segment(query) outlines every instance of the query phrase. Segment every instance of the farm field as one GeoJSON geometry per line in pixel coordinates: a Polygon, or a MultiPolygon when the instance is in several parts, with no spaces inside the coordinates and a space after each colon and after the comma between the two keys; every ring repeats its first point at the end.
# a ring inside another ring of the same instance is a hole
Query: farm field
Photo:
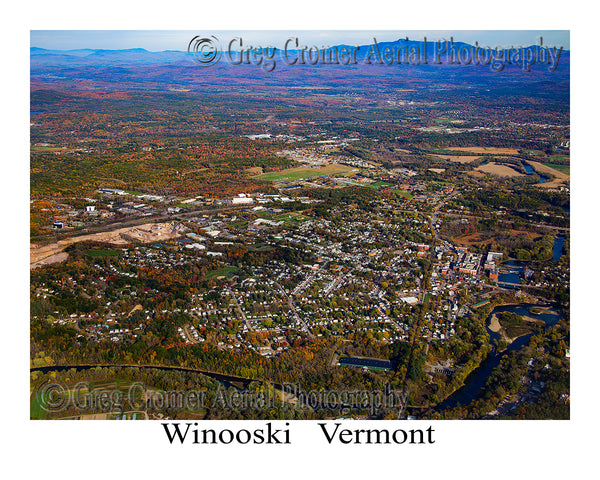
{"type": "Polygon", "coordinates": [[[273,172],[253,177],[257,179],[275,182],[276,181],[295,180],[329,175],[349,173],[353,171],[357,171],[357,169],[348,166],[337,164],[330,164],[325,166],[313,167],[298,167],[284,170],[277,172],[273,172]]]}
{"type": "Polygon", "coordinates": [[[462,151],[479,154],[491,154],[514,155],[519,154],[519,149],[509,148],[483,147],[452,147],[452,150],[457,151],[462,151]]]}
{"type": "Polygon", "coordinates": [[[504,165],[494,162],[493,162],[477,167],[476,171],[477,171],[505,177],[511,177],[526,176],[513,168],[506,165],[504,165]]]}
{"type": "Polygon", "coordinates": [[[543,174],[548,174],[554,177],[553,179],[543,183],[537,184],[539,186],[545,188],[555,188],[559,186],[567,183],[571,180],[569,175],[558,170],[550,167],[539,162],[532,161],[528,161],[529,165],[537,172],[543,174]]]}
{"type": "Polygon", "coordinates": [[[473,156],[451,155],[435,154],[431,155],[431,156],[458,163],[470,163],[474,161],[479,159],[481,157],[473,156]]]}

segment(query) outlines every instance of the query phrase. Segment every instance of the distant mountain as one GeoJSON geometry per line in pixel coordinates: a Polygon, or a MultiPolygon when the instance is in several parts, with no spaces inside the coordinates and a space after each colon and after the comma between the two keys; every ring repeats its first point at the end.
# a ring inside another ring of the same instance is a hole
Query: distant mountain
{"type": "MultiPolygon", "coordinates": [[[[41,64],[53,64],[88,65],[95,64],[99,65],[148,64],[170,64],[183,62],[187,63],[193,60],[186,51],[169,50],[158,52],[153,52],[140,48],[123,49],[119,50],[97,49],[49,50],[33,46],[30,50],[30,56],[32,63],[41,64]]],[[[470,50],[473,54],[477,47],[463,42],[453,42],[439,43],[435,41],[417,41],[402,39],[390,42],[379,42],[360,46],[357,58],[360,62],[364,61],[371,52],[383,54],[386,49],[396,52],[400,51],[419,52],[423,55],[426,51],[429,62],[433,62],[437,53],[443,63],[451,47],[457,52],[470,50]]],[[[353,49],[357,46],[343,44],[334,46],[339,50],[343,48],[353,49]]],[[[571,56],[569,50],[562,50],[561,59],[567,59],[571,56]]],[[[527,49],[533,47],[537,56],[542,48],[538,45],[530,45],[527,49]]],[[[301,49],[288,49],[289,55],[297,55],[301,49]]],[[[283,54],[282,49],[276,48],[276,54],[280,59],[283,54]]],[[[485,44],[478,47],[481,53],[485,48],[485,44]]]]}
{"type": "Polygon", "coordinates": [[[89,65],[96,65],[100,66],[105,65],[144,64],[164,64],[181,62],[190,60],[187,52],[173,51],[151,52],[142,48],[137,48],[117,50],[99,49],[55,50],[49,50],[32,46],[30,50],[30,57],[32,64],[36,64],[40,65],[49,64],[89,65]]]}
{"type": "MultiPolygon", "coordinates": [[[[152,52],[141,48],[119,50],[97,49],[51,50],[35,47],[30,48],[30,81],[37,86],[61,88],[121,90],[130,89],[160,90],[178,88],[227,89],[246,84],[284,87],[310,85],[325,85],[333,92],[354,92],[363,88],[425,88],[431,84],[447,83],[453,86],[462,85],[467,89],[476,85],[485,96],[491,87],[496,94],[502,87],[508,95],[516,88],[532,88],[544,95],[557,95],[557,89],[548,85],[559,85],[560,95],[568,96],[570,73],[570,52],[562,50],[558,69],[553,72],[545,65],[535,65],[528,72],[519,65],[510,65],[496,70],[484,65],[449,65],[446,58],[442,58],[442,64],[435,63],[437,42],[426,42],[401,39],[394,41],[360,46],[356,57],[357,63],[349,65],[338,64],[322,65],[321,56],[316,66],[311,64],[288,66],[281,49],[276,49],[274,58],[259,64],[245,65],[233,65],[224,51],[219,62],[209,68],[200,68],[186,51],[173,51],[152,52]],[[400,52],[402,62],[407,52],[421,58],[427,49],[427,64],[404,64],[386,65],[386,60],[400,52]]],[[[473,52],[476,47],[462,42],[454,42],[454,47],[468,56],[467,50],[473,52]]],[[[350,50],[357,48],[351,45],[337,45],[338,53],[345,47],[350,50]]],[[[291,58],[299,55],[303,49],[289,50],[291,58]]],[[[540,46],[533,46],[537,56],[540,46]]]]}

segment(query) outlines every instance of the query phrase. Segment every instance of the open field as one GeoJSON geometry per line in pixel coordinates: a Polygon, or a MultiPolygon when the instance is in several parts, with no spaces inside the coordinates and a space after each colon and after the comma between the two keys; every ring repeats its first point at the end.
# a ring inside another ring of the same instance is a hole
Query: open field
{"type": "Polygon", "coordinates": [[[61,147],[49,146],[37,146],[35,145],[30,147],[30,149],[33,153],[33,151],[38,152],[51,152],[49,153],[58,152],[64,151],[66,150],[61,147]]]}
{"type": "Polygon", "coordinates": [[[257,213],[257,217],[267,220],[270,220],[276,222],[282,221],[287,224],[293,224],[307,220],[310,218],[297,212],[292,213],[274,214],[260,212],[257,213]]]}
{"type": "Polygon", "coordinates": [[[495,239],[491,238],[484,239],[481,234],[477,232],[478,233],[473,233],[464,235],[457,237],[452,238],[453,242],[460,246],[469,247],[476,245],[487,245],[493,243],[495,239]]]}
{"type": "Polygon", "coordinates": [[[117,256],[121,254],[121,250],[117,249],[109,250],[98,250],[90,249],[85,252],[86,255],[91,258],[102,258],[110,256],[117,256]]]}
{"type": "Polygon", "coordinates": [[[476,170],[482,172],[505,177],[513,177],[526,176],[519,172],[512,167],[494,162],[493,162],[477,167],[476,170]]]}
{"type": "Polygon", "coordinates": [[[394,188],[395,189],[391,189],[387,190],[387,193],[392,193],[403,197],[407,199],[408,200],[412,200],[410,199],[414,198],[414,194],[408,191],[398,189],[394,188]]]}
{"type": "Polygon", "coordinates": [[[463,151],[472,153],[483,154],[493,154],[514,155],[519,154],[519,150],[512,148],[507,148],[485,147],[452,147],[448,149],[456,151],[463,151]]]}
{"type": "Polygon", "coordinates": [[[432,154],[431,156],[458,163],[470,163],[482,157],[472,156],[447,155],[439,154],[432,154]]]}
{"type": "Polygon", "coordinates": [[[300,167],[287,169],[277,172],[272,172],[253,177],[261,180],[272,181],[295,180],[330,175],[347,173],[358,170],[349,166],[337,164],[331,164],[327,165],[314,167],[300,167]]]}
{"type": "Polygon", "coordinates": [[[30,405],[30,419],[43,419],[46,417],[47,413],[42,406],[41,392],[40,394],[38,391],[32,399],[30,405]]]}
{"type": "MultiPolygon", "coordinates": [[[[452,241],[461,246],[470,247],[477,245],[487,245],[498,242],[497,240],[493,235],[485,239],[483,234],[479,232],[471,233],[452,238],[452,241]]],[[[537,233],[523,230],[510,229],[509,231],[512,236],[527,236],[531,240],[537,240],[543,236],[537,233]]]]}
{"type": "Polygon", "coordinates": [[[40,260],[35,262],[31,262],[30,269],[34,269],[46,264],[50,264],[59,263],[65,261],[68,257],[68,253],[64,252],[58,252],[50,255],[40,260]]]}
{"type": "Polygon", "coordinates": [[[390,183],[382,181],[378,181],[365,186],[367,187],[365,188],[370,188],[372,189],[379,190],[383,188],[387,188],[393,186],[390,183]]]}
{"type": "Polygon", "coordinates": [[[570,175],[570,165],[555,164],[549,163],[543,163],[543,165],[548,166],[546,167],[552,168],[566,175],[570,175]]]}
{"type": "Polygon", "coordinates": [[[173,223],[149,223],[136,226],[128,227],[112,231],[74,237],[70,238],[66,238],[55,243],[42,246],[34,244],[30,244],[30,269],[37,268],[48,263],[54,263],[65,260],[68,255],[62,251],[69,245],[83,241],[92,241],[112,244],[115,245],[125,245],[132,242],[137,242],[146,243],[179,237],[179,232],[173,232],[174,227],[173,223]]]}
{"type": "Polygon", "coordinates": [[[206,278],[210,279],[222,277],[230,278],[237,274],[241,271],[238,267],[232,266],[225,266],[218,269],[207,273],[206,278]]]}
{"type": "Polygon", "coordinates": [[[429,170],[434,172],[437,173],[442,173],[447,169],[443,168],[429,168],[429,170]]]}
{"type": "Polygon", "coordinates": [[[555,178],[546,182],[535,185],[545,188],[555,188],[561,185],[568,184],[570,180],[570,176],[560,171],[538,162],[532,161],[528,161],[529,165],[537,172],[541,174],[547,174],[555,178]]]}

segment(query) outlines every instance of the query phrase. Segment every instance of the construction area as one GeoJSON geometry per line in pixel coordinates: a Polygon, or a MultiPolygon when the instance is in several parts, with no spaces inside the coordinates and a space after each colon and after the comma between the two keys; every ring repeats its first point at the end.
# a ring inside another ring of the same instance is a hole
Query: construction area
{"type": "Polygon", "coordinates": [[[158,241],[162,241],[179,237],[184,227],[179,223],[168,222],[166,223],[149,223],[136,226],[123,228],[112,231],[66,238],[57,242],[46,245],[30,244],[30,270],[40,267],[47,264],[63,262],[69,255],[63,251],[66,247],[74,243],[85,241],[92,241],[106,243],[114,245],[124,245],[132,243],[148,243],[158,241]]]}

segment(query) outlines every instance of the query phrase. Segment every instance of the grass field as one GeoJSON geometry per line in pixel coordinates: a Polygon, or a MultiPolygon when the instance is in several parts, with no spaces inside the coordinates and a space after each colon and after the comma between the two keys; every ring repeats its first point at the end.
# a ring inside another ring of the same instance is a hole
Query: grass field
{"type": "Polygon", "coordinates": [[[411,192],[402,190],[395,189],[391,189],[387,191],[390,193],[394,193],[407,199],[407,200],[411,200],[414,196],[411,192]]]}
{"type": "Polygon", "coordinates": [[[42,146],[32,146],[30,147],[31,151],[44,152],[52,152],[63,151],[65,150],[61,148],[63,147],[42,146]]]}
{"type": "Polygon", "coordinates": [[[275,248],[267,244],[257,244],[255,245],[248,245],[248,250],[255,252],[264,252],[271,251],[275,248]]]}
{"type": "Polygon", "coordinates": [[[86,250],[85,253],[88,257],[95,258],[102,258],[110,256],[116,256],[121,255],[122,251],[117,249],[105,250],[89,249],[91,250],[86,250]]]}
{"type": "Polygon", "coordinates": [[[46,411],[42,408],[41,404],[40,393],[37,393],[33,399],[30,404],[30,419],[44,419],[46,416],[46,411]]]}
{"type": "Polygon", "coordinates": [[[547,166],[567,175],[570,175],[570,165],[560,165],[549,163],[543,163],[543,165],[547,166]]]}
{"type": "Polygon", "coordinates": [[[277,222],[282,221],[286,224],[292,224],[305,221],[310,218],[298,212],[278,214],[273,214],[264,212],[260,212],[256,214],[260,218],[277,222]]]}
{"type": "Polygon", "coordinates": [[[222,276],[229,278],[233,277],[233,276],[238,274],[241,270],[237,267],[231,266],[224,266],[224,267],[214,270],[206,274],[206,279],[211,279],[216,278],[222,276]]]}
{"type": "Polygon", "coordinates": [[[272,182],[285,180],[289,181],[314,177],[338,174],[350,172],[357,169],[348,166],[336,164],[327,165],[318,167],[302,167],[287,169],[277,172],[273,172],[260,175],[253,177],[260,180],[272,181],[272,182]]]}
{"type": "Polygon", "coordinates": [[[367,187],[365,188],[370,188],[372,189],[379,190],[383,188],[387,188],[392,186],[392,184],[386,182],[380,181],[378,181],[373,183],[365,186],[367,187]]]}
{"type": "Polygon", "coordinates": [[[543,151],[539,150],[524,150],[524,152],[530,155],[539,156],[543,156],[545,155],[543,151]]]}

